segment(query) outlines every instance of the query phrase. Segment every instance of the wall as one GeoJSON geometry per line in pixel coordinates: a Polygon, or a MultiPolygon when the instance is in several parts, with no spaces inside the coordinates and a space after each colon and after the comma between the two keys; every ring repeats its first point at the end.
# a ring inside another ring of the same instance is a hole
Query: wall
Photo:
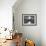
{"type": "Polygon", "coordinates": [[[15,0],[0,0],[0,27],[6,27],[10,29],[12,29],[12,8],[13,4],[17,1],[15,0]]]}
{"type": "Polygon", "coordinates": [[[41,3],[41,37],[42,39],[41,38],[42,42],[42,46],[46,46],[46,0],[42,0],[41,3]]]}
{"type": "Polygon", "coordinates": [[[29,39],[34,40],[36,45],[37,46],[41,46],[41,16],[40,11],[41,13],[40,9],[41,11],[41,3],[40,5],[41,1],[39,0],[23,0],[20,4],[20,6],[19,4],[16,8],[17,2],[15,6],[14,4],[15,7],[13,7],[14,21],[15,19],[14,25],[15,23],[15,30],[18,30],[18,32],[22,32],[23,34],[24,39],[27,39],[25,38],[29,39]],[[37,14],[37,26],[22,26],[22,14],[37,14]]]}

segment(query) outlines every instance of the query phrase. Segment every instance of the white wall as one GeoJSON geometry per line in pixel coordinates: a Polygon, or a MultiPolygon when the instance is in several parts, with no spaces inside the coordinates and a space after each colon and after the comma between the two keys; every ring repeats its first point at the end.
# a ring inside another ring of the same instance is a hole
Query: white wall
{"type": "Polygon", "coordinates": [[[17,28],[18,32],[22,32],[25,39],[27,37],[29,39],[31,39],[35,41],[36,45],[37,46],[41,46],[41,12],[40,14],[41,10],[40,12],[41,8],[41,3],[40,5],[41,1],[39,0],[23,0],[23,3],[22,1],[18,7],[17,5],[17,9],[15,4],[14,7],[15,5],[14,10],[13,8],[15,22],[14,21],[15,25],[15,31],[17,28]],[[22,14],[37,14],[37,26],[22,26],[22,14]]]}
{"type": "Polygon", "coordinates": [[[46,0],[42,0],[41,3],[41,34],[42,42],[42,46],[46,46],[46,0]]]}
{"type": "Polygon", "coordinates": [[[0,0],[0,27],[6,27],[10,29],[12,28],[12,7],[16,1],[17,0],[0,0]]]}

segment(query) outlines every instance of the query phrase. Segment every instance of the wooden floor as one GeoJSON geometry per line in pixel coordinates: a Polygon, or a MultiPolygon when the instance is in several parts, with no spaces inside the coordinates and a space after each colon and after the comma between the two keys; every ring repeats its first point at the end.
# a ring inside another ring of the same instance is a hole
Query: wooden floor
{"type": "Polygon", "coordinates": [[[5,40],[7,41],[1,44],[3,45],[0,45],[1,46],[16,46],[15,43],[15,39],[11,40],[5,40]]]}

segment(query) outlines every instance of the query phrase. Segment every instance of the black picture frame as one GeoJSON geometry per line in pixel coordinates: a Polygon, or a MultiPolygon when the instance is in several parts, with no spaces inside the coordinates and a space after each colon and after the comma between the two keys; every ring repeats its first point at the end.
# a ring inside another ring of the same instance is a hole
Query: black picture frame
{"type": "Polygon", "coordinates": [[[22,26],[36,26],[37,24],[37,14],[22,14],[22,26]]]}

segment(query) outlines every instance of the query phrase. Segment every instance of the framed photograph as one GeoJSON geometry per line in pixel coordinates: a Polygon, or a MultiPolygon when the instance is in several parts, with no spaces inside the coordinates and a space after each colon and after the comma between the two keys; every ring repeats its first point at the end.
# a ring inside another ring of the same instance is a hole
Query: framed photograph
{"type": "Polygon", "coordinates": [[[22,14],[22,25],[25,26],[36,26],[37,24],[37,14],[22,14]]]}

